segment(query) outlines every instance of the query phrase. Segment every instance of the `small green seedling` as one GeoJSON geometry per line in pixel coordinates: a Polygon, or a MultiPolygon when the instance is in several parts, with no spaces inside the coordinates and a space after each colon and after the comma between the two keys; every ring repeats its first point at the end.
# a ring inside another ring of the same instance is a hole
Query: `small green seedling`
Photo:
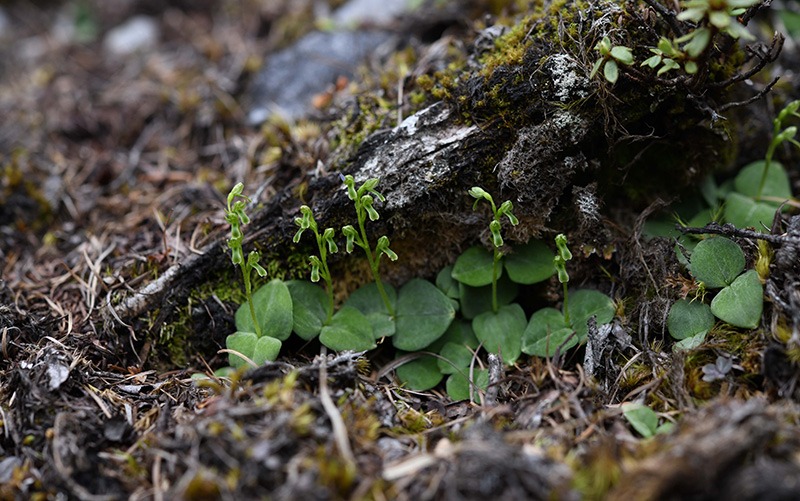
{"type": "Polygon", "coordinates": [[[704,61],[704,56],[713,45],[713,39],[718,33],[723,33],[733,38],[742,38],[753,39],[744,26],[734,20],[746,8],[758,3],[758,0],[692,0],[685,3],[686,9],[676,17],[681,21],[691,21],[696,26],[684,35],[673,39],[661,37],[656,47],[649,50],[653,55],[640,64],[654,69],[658,68],[657,77],[672,70],[683,69],[686,74],[691,75],[698,74],[700,62],[704,61]]]}
{"type": "MultiPolygon", "coordinates": [[[[488,351],[499,355],[508,364],[513,364],[519,356],[521,339],[527,322],[525,313],[520,305],[514,303],[500,306],[498,302],[497,284],[502,270],[503,247],[504,243],[501,231],[503,217],[507,218],[510,224],[515,225],[519,223],[513,212],[513,205],[511,201],[505,201],[498,207],[490,194],[480,187],[473,187],[468,194],[474,198],[473,211],[482,199],[490,204],[493,216],[489,226],[492,237],[491,276],[492,306],[491,310],[479,314],[472,320],[472,326],[477,337],[488,351]]],[[[466,276],[473,284],[484,282],[475,280],[474,273],[467,273],[463,264],[473,259],[459,258],[454,268],[453,278],[464,280],[466,276]]],[[[487,269],[487,263],[480,263],[474,272],[487,269]]],[[[468,250],[470,258],[476,252],[468,250]]]]}
{"type": "Polygon", "coordinates": [[[359,310],[350,306],[344,306],[334,313],[334,303],[332,279],[327,260],[328,254],[338,253],[338,247],[334,240],[335,233],[333,228],[327,228],[321,234],[312,210],[305,205],[300,207],[301,217],[295,218],[295,223],[299,228],[293,239],[295,243],[299,242],[303,233],[307,230],[311,231],[315,238],[319,255],[308,256],[311,267],[311,280],[315,283],[322,279],[325,283],[325,294],[316,286],[307,282],[293,281],[289,283],[294,302],[293,312],[294,322],[294,331],[301,337],[308,340],[318,335],[322,344],[331,349],[338,351],[348,350],[365,351],[376,347],[375,338],[370,320],[359,310]]]}
{"type": "Polygon", "coordinates": [[[356,189],[354,177],[348,174],[343,181],[346,187],[348,196],[355,206],[357,218],[358,231],[351,225],[346,225],[341,229],[346,238],[346,252],[351,253],[356,245],[365,252],[378,291],[390,316],[395,316],[394,307],[391,302],[380,279],[379,265],[381,257],[385,255],[394,262],[398,257],[389,247],[389,240],[387,236],[381,236],[378,240],[374,250],[369,242],[366,231],[365,224],[368,217],[371,222],[379,219],[379,215],[373,204],[376,199],[383,203],[385,200],[384,196],[375,190],[379,182],[377,178],[369,179],[356,189]]]}
{"type": "MultiPolygon", "coordinates": [[[[481,200],[487,201],[490,205],[493,214],[493,218],[489,225],[493,243],[490,282],[492,285],[492,310],[496,313],[498,309],[497,296],[497,280],[502,272],[501,263],[501,259],[503,256],[501,249],[504,243],[501,232],[502,224],[502,218],[505,216],[512,225],[517,225],[519,222],[513,213],[513,205],[511,201],[505,201],[498,208],[490,194],[480,187],[474,187],[469,190],[469,195],[476,199],[473,205],[473,210],[476,209],[481,200]]],[[[454,270],[456,279],[468,283],[465,279],[466,273],[461,272],[458,261],[454,270]]],[[[479,272],[486,269],[485,263],[481,263],[475,271],[479,272]]],[[[473,277],[469,277],[475,285],[487,285],[483,283],[477,284],[477,280],[473,277]]]]}
{"type": "Polygon", "coordinates": [[[573,257],[567,245],[567,239],[562,233],[555,238],[558,251],[553,261],[564,291],[564,305],[562,311],[552,308],[542,308],[533,314],[523,334],[521,351],[527,354],[543,357],[550,357],[586,341],[588,334],[588,320],[594,316],[598,326],[609,323],[613,319],[616,309],[612,300],[607,295],[595,290],[576,290],[570,296],[567,286],[569,278],[565,263],[573,257]]]}
{"type": "Polygon", "coordinates": [[[274,281],[269,283],[270,287],[263,287],[253,295],[251,281],[253,272],[257,272],[263,278],[268,272],[259,264],[260,254],[256,251],[251,251],[245,261],[242,246],[244,236],[240,226],[250,223],[250,219],[244,210],[249,198],[243,195],[244,183],[237,183],[227,197],[226,220],[231,226],[231,236],[228,241],[232,263],[241,267],[247,300],[236,312],[237,332],[227,337],[225,346],[230,350],[229,363],[236,369],[249,361],[258,365],[267,360],[275,360],[280,350],[281,342],[277,337],[286,338],[291,331],[291,316],[289,316],[288,332],[285,311],[281,311],[281,306],[285,307],[287,298],[289,302],[289,315],[291,315],[291,299],[287,290],[282,290],[280,285],[274,281]],[[264,325],[269,325],[272,329],[269,333],[277,336],[264,335],[264,325]],[[266,304],[276,306],[269,310],[260,308],[266,304]],[[271,323],[275,317],[277,312],[277,323],[271,323]]]}
{"type": "Polygon", "coordinates": [[[589,78],[594,78],[602,66],[603,70],[603,75],[606,80],[613,84],[618,80],[619,72],[619,64],[628,66],[634,63],[633,55],[630,48],[624,46],[612,45],[610,38],[606,36],[595,46],[595,50],[599,52],[600,56],[595,62],[590,73],[589,78]]]}
{"type": "Polygon", "coordinates": [[[301,217],[295,218],[295,223],[299,228],[292,240],[295,243],[299,243],[302,235],[306,230],[311,230],[315,238],[317,244],[319,256],[309,256],[309,261],[312,267],[311,276],[311,281],[315,283],[319,282],[320,278],[324,281],[328,299],[327,303],[325,324],[329,323],[333,314],[334,304],[332,280],[327,261],[327,257],[328,253],[333,254],[339,251],[334,239],[334,232],[333,228],[326,228],[321,235],[319,231],[317,223],[312,211],[308,206],[304,205],[300,207],[301,217]]]}
{"type": "MultiPolygon", "coordinates": [[[[256,271],[261,277],[265,277],[268,272],[259,264],[260,254],[256,251],[251,251],[246,262],[244,259],[242,243],[244,237],[241,226],[251,221],[245,210],[246,203],[250,203],[250,199],[243,194],[244,185],[240,182],[236,184],[228,195],[225,220],[230,224],[231,236],[228,240],[228,245],[231,250],[231,258],[232,264],[240,266],[242,271],[246,296],[249,302],[252,297],[252,289],[251,280],[252,272],[256,271]]],[[[261,333],[257,324],[255,311],[251,301],[250,304],[250,313],[257,330],[256,334],[260,337],[261,333]]]]}
{"type": "Polygon", "coordinates": [[[640,66],[647,66],[654,69],[660,67],[655,75],[660,76],[668,71],[680,69],[682,63],[685,72],[688,74],[695,74],[698,70],[698,65],[692,58],[697,58],[708,43],[706,39],[710,32],[705,28],[699,36],[698,33],[702,30],[692,31],[688,36],[693,36],[693,43],[687,44],[682,51],[679,44],[688,40],[684,37],[673,40],[662,37],[659,41],[657,47],[649,49],[654,55],[642,62],[640,66]]]}
{"type": "MultiPolygon", "coordinates": [[[[379,179],[369,179],[357,188],[353,176],[347,175],[343,179],[349,198],[353,201],[356,211],[358,229],[350,225],[343,227],[342,232],[346,238],[346,249],[349,254],[357,245],[365,252],[374,280],[351,295],[340,312],[335,315],[333,324],[337,323],[336,316],[349,309],[348,318],[356,319],[354,311],[364,316],[371,326],[371,340],[392,336],[394,346],[405,351],[415,351],[423,349],[442,336],[455,316],[455,310],[450,300],[430,282],[420,279],[412,279],[396,292],[392,286],[383,284],[379,274],[380,258],[385,255],[393,261],[399,257],[389,248],[389,237],[379,236],[375,249],[371,247],[366,231],[366,220],[375,221],[380,217],[374,206],[376,200],[383,202],[385,198],[376,189],[379,179]]],[[[343,332],[333,331],[326,333],[324,328],[320,340],[334,349],[341,349],[344,345],[354,350],[358,349],[347,343],[334,342],[334,338],[345,336],[343,332]]],[[[350,336],[354,335],[355,329],[351,329],[350,336]]]]}
{"type": "Polygon", "coordinates": [[[725,219],[738,227],[753,227],[762,232],[769,227],[775,213],[783,202],[792,198],[790,181],[785,167],[780,163],[773,160],[774,153],[781,144],[788,143],[800,148],[800,143],[795,138],[797,131],[797,126],[784,127],[784,122],[792,117],[799,118],[800,101],[793,101],[784,108],[773,121],[773,133],[763,161],[756,161],[742,168],[734,180],[734,190],[725,196],[725,219]]]}

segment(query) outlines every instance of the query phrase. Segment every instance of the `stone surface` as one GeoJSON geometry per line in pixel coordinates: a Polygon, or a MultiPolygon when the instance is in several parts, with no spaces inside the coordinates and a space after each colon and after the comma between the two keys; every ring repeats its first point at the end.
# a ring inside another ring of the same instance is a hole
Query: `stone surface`
{"type": "Polygon", "coordinates": [[[251,107],[248,113],[248,121],[253,125],[259,125],[276,113],[288,120],[295,120],[313,111],[312,102],[314,97],[336,82],[340,76],[352,78],[357,67],[378,47],[392,39],[392,34],[384,31],[345,31],[327,32],[315,31],[305,36],[292,46],[269,57],[265,66],[256,77],[250,90],[251,107]]]}

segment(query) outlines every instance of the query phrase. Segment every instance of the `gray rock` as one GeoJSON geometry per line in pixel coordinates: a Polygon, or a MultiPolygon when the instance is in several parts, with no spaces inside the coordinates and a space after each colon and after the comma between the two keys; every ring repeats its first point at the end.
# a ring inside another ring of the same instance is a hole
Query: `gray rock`
{"type": "Polygon", "coordinates": [[[325,32],[315,31],[305,36],[292,46],[270,56],[265,66],[255,78],[251,87],[249,99],[252,104],[248,114],[248,121],[253,125],[258,125],[276,113],[288,120],[295,120],[313,111],[311,103],[313,97],[322,92],[340,76],[352,78],[357,67],[377,48],[393,39],[393,35],[385,31],[347,31],[325,32]]]}

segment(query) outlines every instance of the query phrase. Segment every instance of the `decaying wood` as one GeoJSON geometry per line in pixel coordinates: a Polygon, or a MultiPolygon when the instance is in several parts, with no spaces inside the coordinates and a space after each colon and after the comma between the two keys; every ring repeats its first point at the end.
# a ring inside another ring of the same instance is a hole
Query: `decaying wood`
{"type": "MultiPolygon", "coordinates": [[[[510,242],[525,241],[550,229],[559,210],[563,216],[559,224],[574,224],[587,205],[576,199],[570,204],[568,187],[589,186],[601,179],[600,202],[607,195],[603,190],[618,189],[638,163],[650,170],[648,155],[663,149],[684,151],[688,143],[701,145],[694,151],[686,150],[686,160],[669,179],[673,188],[698,176],[698,163],[711,168],[724,156],[718,151],[733,148],[727,137],[703,124],[715,95],[710,92],[699,105],[696,91],[687,102],[685,89],[678,85],[649,89],[647,80],[623,78],[613,87],[598,78],[589,80],[593,42],[603,35],[604,18],[593,23],[581,21],[584,39],[570,44],[535,41],[527,50],[522,64],[498,68],[490,78],[475,72],[460,83],[461,103],[439,102],[405,119],[396,128],[376,132],[365,140],[351,159],[330,159],[326,175],[310,180],[306,197],[321,226],[338,228],[353,223],[354,211],[340,180],[341,173],[352,174],[359,183],[374,177],[381,179],[378,189],[386,196],[386,203],[378,207],[382,218],[370,226],[371,235],[388,235],[400,259],[384,266],[387,280],[398,284],[414,276],[428,276],[452,261],[465,246],[487,237],[487,212],[474,211],[467,191],[478,184],[492,192],[498,201],[513,200],[521,225],[505,230],[510,242]],[[482,108],[491,90],[499,87],[508,97],[507,109],[493,111],[482,108]],[[613,147],[627,148],[628,165],[615,165],[613,147]]],[[[180,303],[193,286],[229,264],[225,242],[221,239],[173,268],[107,313],[106,320],[127,322],[156,305],[172,301],[180,303]]],[[[270,259],[287,259],[292,253],[311,251],[291,243],[300,201],[288,188],[269,201],[246,230],[246,246],[256,245],[270,259]]],[[[662,173],[655,171],[643,176],[649,182],[662,173]]],[[[467,66],[473,70],[481,68],[475,57],[467,66]]],[[[602,8],[619,9],[610,3],[597,2],[602,8]]],[[[634,16],[626,19],[628,23],[643,22],[634,16]]],[[[635,25],[620,27],[636,34],[635,25]]],[[[565,19],[576,5],[565,7],[565,19]]]]}

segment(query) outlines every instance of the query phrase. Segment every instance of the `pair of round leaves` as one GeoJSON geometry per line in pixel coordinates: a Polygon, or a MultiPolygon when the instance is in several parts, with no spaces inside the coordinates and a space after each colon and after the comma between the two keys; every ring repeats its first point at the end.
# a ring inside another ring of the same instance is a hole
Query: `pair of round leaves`
{"type": "Polygon", "coordinates": [[[384,283],[384,289],[395,313],[394,318],[390,315],[374,283],[368,284],[354,292],[345,303],[345,307],[352,307],[358,310],[368,318],[372,325],[374,337],[378,339],[391,336],[395,347],[405,351],[416,351],[424,349],[443,335],[455,317],[455,309],[450,299],[433,284],[423,279],[411,279],[398,290],[384,283]]]}
{"type": "MultiPolygon", "coordinates": [[[[556,272],[553,263],[553,252],[543,242],[535,240],[515,248],[513,253],[503,257],[503,265],[498,274],[499,279],[504,268],[512,282],[526,285],[541,282],[551,277],[556,272]]],[[[493,253],[480,246],[473,246],[460,255],[453,266],[452,278],[463,284],[473,287],[481,287],[493,283],[494,261],[493,253]]]]}
{"type": "MultiPolygon", "coordinates": [[[[397,368],[396,373],[399,380],[410,389],[417,391],[424,391],[434,387],[447,377],[446,390],[449,396],[455,401],[468,399],[475,395],[470,391],[476,388],[484,390],[488,387],[488,370],[476,368],[470,369],[474,356],[473,351],[479,347],[480,343],[473,330],[472,323],[464,320],[456,320],[450,325],[445,333],[425,351],[438,352],[438,356],[428,355],[420,355],[397,368]],[[471,370],[474,377],[472,386],[468,379],[471,370]]],[[[400,353],[399,357],[406,357],[406,353],[400,353]]]]}
{"type": "Polygon", "coordinates": [[[721,288],[714,298],[708,311],[704,311],[702,302],[692,306],[679,302],[674,305],[668,318],[668,328],[672,336],[681,339],[697,335],[702,331],[710,329],[713,324],[713,317],[709,325],[709,312],[730,325],[746,328],[754,328],[758,326],[763,308],[763,287],[755,270],[749,270],[744,273],[745,261],[744,253],[736,243],[724,237],[713,237],[699,242],[693,251],[690,260],[690,270],[695,279],[711,289],[721,288]]]}
{"type": "Polygon", "coordinates": [[[332,307],[330,300],[324,289],[317,285],[309,282],[298,280],[292,280],[287,283],[293,299],[293,331],[304,340],[310,340],[319,335],[321,343],[331,349],[338,351],[346,350],[359,351],[365,351],[376,347],[375,334],[372,320],[361,311],[350,305],[345,305],[332,315],[328,322],[328,309],[332,307]]]}
{"type": "MultiPolygon", "coordinates": [[[[226,337],[226,348],[235,352],[240,353],[249,359],[257,365],[261,365],[267,361],[275,361],[281,349],[282,344],[280,340],[267,336],[263,336],[259,339],[256,334],[251,332],[237,332],[226,337]]],[[[235,353],[229,353],[229,365],[235,369],[243,366],[249,362],[235,353]]]]}
{"type": "Polygon", "coordinates": [[[383,301],[375,283],[367,284],[351,294],[341,309],[334,314],[330,322],[326,323],[328,299],[323,289],[316,285],[302,281],[287,282],[293,298],[294,331],[304,339],[309,340],[319,334],[320,340],[325,346],[338,351],[346,350],[363,351],[375,348],[377,339],[391,336],[396,347],[406,351],[417,351],[425,348],[445,332],[455,316],[455,310],[449,298],[430,282],[420,279],[412,279],[397,291],[387,283],[382,286],[395,313],[393,318],[383,301]]]}
{"type": "MultiPolygon", "coordinates": [[[[226,347],[249,358],[258,365],[262,364],[268,360],[275,360],[279,353],[282,343],[291,334],[293,326],[292,299],[289,290],[283,281],[274,278],[255,292],[252,297],[255,315],[262,334],[259,339],[252,316],[249,302],[242,303],[235,313],[235,320],[237,332],[226,338],[226,347]]],[[[237,368],[245,364],[245,360],[232,352],[229,356],[229,362],[232,367],[237,368]]]]}
{"type": "Polygon", "coordinates": [[[712,301],[710,306],[703,303],[698,300],[690,301],[684,299],[675,302],[670,309],[667,319],[667,326],[671,336],[683,343],[683,347],[687,348],[696,346],[713,326],[715,317],[733,326],[752,329],[758,326],[763,309],[763,287],[755,270],[749,270],[736,278],[730,285],[723,288],[718,292],[712,301]],[[688,341],[692,337],[696,341],[688,341]]]}
{"type": "Polygon", "coordinates": [[[544,308],[537,311],[533,314],[523,334],[521,349],[524,353],[541,357],[553,357],[557,351],[562,352],[579,344],[585,342],[588,336],[588,320],[594,316],[597,326],[607,324],[613,319],[616,309],[612,300],[606,295],[598,291],[582,289],[569,294],[568,305],[570,324],[566,322],[563,312],[553,308],[544,308]]]}

